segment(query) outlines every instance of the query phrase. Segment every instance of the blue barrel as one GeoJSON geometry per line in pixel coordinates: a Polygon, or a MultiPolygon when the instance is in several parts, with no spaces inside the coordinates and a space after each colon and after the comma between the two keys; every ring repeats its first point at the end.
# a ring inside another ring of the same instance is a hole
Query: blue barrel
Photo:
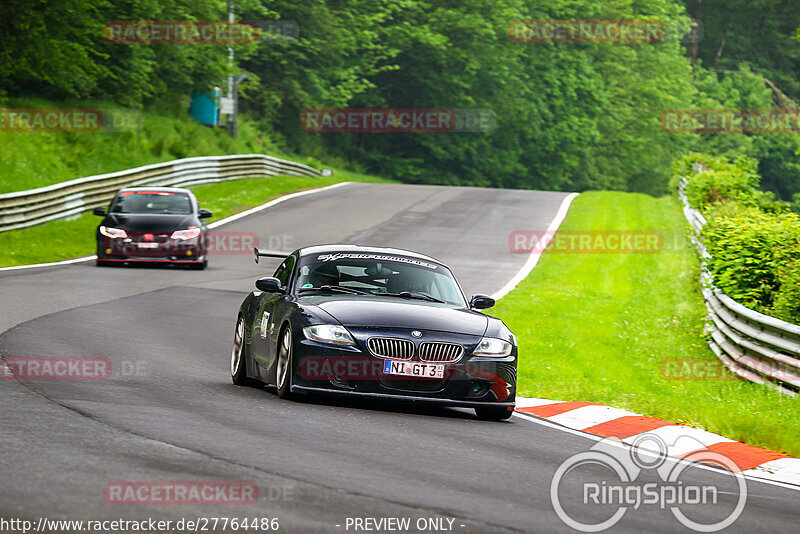
{"type": "Polygon", "coordinates": [[[220,92],[217,87],[213,92],[207,93],[192,93],[189,114],[202,124],[210,126],[214,126],[218,125],[219,113],[219,104],[220,92]]]}

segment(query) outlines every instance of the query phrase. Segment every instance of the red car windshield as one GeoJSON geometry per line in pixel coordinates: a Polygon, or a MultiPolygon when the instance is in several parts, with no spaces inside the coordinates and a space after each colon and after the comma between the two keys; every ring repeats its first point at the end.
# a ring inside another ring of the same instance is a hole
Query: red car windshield
{"type": "Polygon", "coordinates": [[[137,191],[135,192],[123,192],[118,195],[111,206],[110,213],[135,214],[179,214],[183,215],[192,213],[192,205],[188,194],[177,192],[137,191]]]}

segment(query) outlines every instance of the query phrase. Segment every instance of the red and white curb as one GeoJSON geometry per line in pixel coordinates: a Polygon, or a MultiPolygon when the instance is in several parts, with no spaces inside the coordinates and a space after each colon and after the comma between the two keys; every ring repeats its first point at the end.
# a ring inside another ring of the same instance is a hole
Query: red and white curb
{"type": "Polygon", "coordinates": [[[629,411],[585,401],[565,402],[543,399],[516,397],[516,413],[537,417],[567,428],[604,438],[614,437],[629,445],[642,442],[643,435],[655,436],[668,445],[667,455],[676,458],[684,458],[697,451],[704,450],[722,454],[730,459],[745,476],[800,486],[800,460],[781,453],[735,441],[707,431],[637,414],[629,411]]]}

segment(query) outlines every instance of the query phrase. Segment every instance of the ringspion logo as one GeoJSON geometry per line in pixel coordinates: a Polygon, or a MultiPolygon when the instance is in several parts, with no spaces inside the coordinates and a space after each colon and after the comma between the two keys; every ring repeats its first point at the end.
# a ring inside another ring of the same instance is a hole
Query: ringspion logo
{"type": "Polygon", "coordinates": [[[558,517],[571,528],[580,532],[600,532],[613,528],[627,513],[634,514],[641,508],[648,507],[668,510],[683,528],[698,532],[716,532],[731,526],[743,512],[748,496],[746,480],[739,467],[730,457],[710,449],[690,435],[671,435],[669,442],[656,433],[644,433],[633,439],[630,448],[623,446],[617,438],[604,438],[589,449],[567,458],[557,469],[550,485],[551,503],[558,517]],[[712,483],[700,484],[694,470],[701,464],[718,468],[719,474],[712,483]],[[684,461],[669,460],[669,456],[679,455],[684,461]]]}

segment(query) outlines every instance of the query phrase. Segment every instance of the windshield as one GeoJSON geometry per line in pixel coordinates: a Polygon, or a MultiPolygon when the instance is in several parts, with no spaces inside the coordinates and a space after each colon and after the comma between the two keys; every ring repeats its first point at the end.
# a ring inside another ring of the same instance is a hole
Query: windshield
{"type": "Polygon", "coordinates": [[[417,297],[432,301],[436,300],[456,306],[465,306],[463,295],[451,272],[442,265],[411,257],[356,253],[335,253],[308,256],[301,260],[297,284],[298,292],[304,292],[326,287],[350,288],[354,294],[362,293],[417,297]]]}
{"type": "Polygon", "coordinates": [[[191,199],[186,193],[174,192],[142,191],[132,192],[128,191],[120,193],[115,199],[110,209],[110,213],[137,214],[179,214],[183,215],[192,213],[191,199]]]}

